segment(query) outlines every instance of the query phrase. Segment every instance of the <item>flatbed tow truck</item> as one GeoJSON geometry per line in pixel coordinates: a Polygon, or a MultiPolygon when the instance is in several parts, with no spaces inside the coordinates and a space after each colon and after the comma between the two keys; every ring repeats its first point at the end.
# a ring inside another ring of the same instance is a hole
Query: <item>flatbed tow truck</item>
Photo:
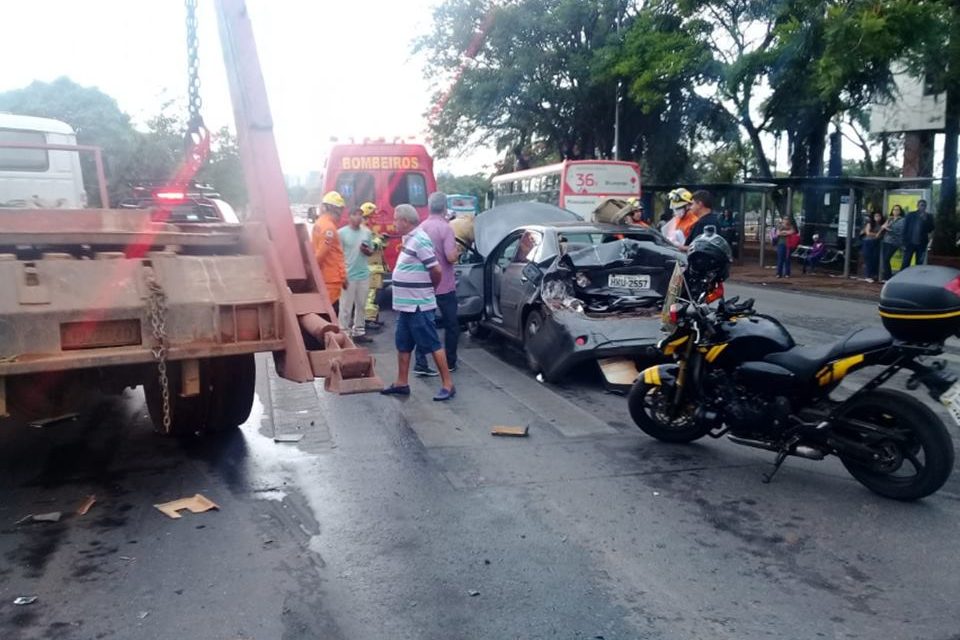
{"type": "MultiPolygon", "coordinates": [[[[0,415],[32,420],[61,416],[82,406],[92,392],[117,392],[143,384],[149,412],[158,432],[175,435],[227,430],[242,424],[249,416],[254,396],[256,369],[253,354],[272,351],[279,376],[300,383],[324,377],[327,391],[349,393],[377,390],[382,386],[374,371],[373,358],[341,332],[314,258],[306,226],[294,222],[286,192],[251,25],[244,0],[216,0],[221,43],[229,82],[244,176],[251,201],[246,222],[178,220],[163,205],[139,209],[42,209],[0,208],[0,415]]],[[[199,117],[196,71],[196,0],[187,0],[188,49],[191,53],[191,144],[182,167],[169,183],[172,189],[189,183],[204,157],[210,141],[199,117]]],[[[99,151],[74,145],[0,143],[2,147],[80,152],[99,151]]],[[[103,170],[99,171],[101,202],[108,206],[103,170]]]]}

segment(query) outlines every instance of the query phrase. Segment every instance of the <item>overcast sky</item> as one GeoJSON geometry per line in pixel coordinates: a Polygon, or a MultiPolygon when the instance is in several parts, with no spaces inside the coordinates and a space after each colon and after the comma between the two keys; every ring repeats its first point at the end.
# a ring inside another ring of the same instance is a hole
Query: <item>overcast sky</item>
{"type": "MultiPolygon", "coordinates": [[[[434,0],[247,0],[268,92],[284,172],[295,175],[322,168],[331,135],[345,142],[347,138],[414,136],[424,140],[431,91],[422,73],[422,61],[411,54],[411,39],[429,28],[434,0]]],[[[140,122],[157,113],[166,100],[186,96],[185,9],[182,0],[7,0],[3,2],[4,35],[0,40],[0,91],[23,87],[35,80],[50,81],[64,74],[80,84],[96,86],[116,99],[123,110],[140,122]]],[[[204,119],[211,130],[233,122],[212,0],[199,0],[201,76],[204,119]]],[[[458,172],[479,171],[496,159],[490,150],[479,150],[437,165],[458,172]]]]}

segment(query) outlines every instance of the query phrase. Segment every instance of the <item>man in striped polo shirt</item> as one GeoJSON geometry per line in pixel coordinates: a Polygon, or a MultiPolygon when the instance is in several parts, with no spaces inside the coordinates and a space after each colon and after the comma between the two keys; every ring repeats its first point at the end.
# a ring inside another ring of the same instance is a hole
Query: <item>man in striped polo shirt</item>
{"type": "Polygon", "coordinates": [[[392,276],[393,308],[397,313],[395,339],[398,352],[398,372],[396,382],[380,392],[386,395],[410,395],[408,378],[412,351],[417,347],[432,354],[441,377],[442,387],[433,399],[437,401],[445,401],[454,397],[456,392],[449,369],[445,352],[439,339],[434,320],[436,307],[435,287],[440,283],[442,275],[432,242],[425,232],[416,229],[420,222],[416,209],[406,203],[396,207],[394,216],[396,228],[403,236],[402,245],[392,276]]]}

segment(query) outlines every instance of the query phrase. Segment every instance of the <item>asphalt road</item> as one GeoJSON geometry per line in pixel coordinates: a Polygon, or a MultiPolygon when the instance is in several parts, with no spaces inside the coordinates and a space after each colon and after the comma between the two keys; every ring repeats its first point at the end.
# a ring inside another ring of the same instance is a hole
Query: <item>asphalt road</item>
{"type": "MultiPolygon", "coordinates": [[[[256,411],[241,431],[225,438],[176,442],[153,435],[139,392],[105,401],[75,422],[38,429],[0,421],[0,638],[372,639],[541,638],[634,639],[872,638],[945,640],[960,637],[960,556],[955,549],[960,510],[960,475],[922,503],[902,504],[876,497],[846,475],[839,463],[790,460],[770,486],[759,482],[772,456],[716,440],[672,447],[646,438],[630,421],[623,398],[605,393],[595,370],[586,369],[558,386],[538,384],[522,367],[521,357],[510,346],[464,340],[456,400],[442,405],[429,401],[437,382],[417,380],[410,399],[325,395],[320,385],[295,385],[276,378],[267,359],[261,359],[256,411]],[[221,509],[172,520],[152,505],[197,493],[215,501],[221,509]],[[530,426],[528,439],[500,439],[488,435],[492,425],[530,426]],[[24,514],[62,511],[61,522],[15,524],[24,514]],[[273,433],[303,433],[300,443],[274,443],[273,433]],[[98,500],[85,516],[73,513],[87,494],[98,500]],[[37,596],[31,605],[13,605],[17,596],[37,596]]],[[[866,303],[731,286],[734,293],[754,295],[760,308],[783,318],[801,341],[821,341],[876,320],[875,309],[866,303]]],[[[381,376],[394,373],[390,335],[375,338],[381,376]]]]}

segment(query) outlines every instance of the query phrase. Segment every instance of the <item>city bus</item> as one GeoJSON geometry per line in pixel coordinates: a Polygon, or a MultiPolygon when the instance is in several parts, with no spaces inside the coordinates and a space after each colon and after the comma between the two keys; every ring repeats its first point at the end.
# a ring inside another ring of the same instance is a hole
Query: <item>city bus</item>
{"type": "Polygon", "coordinates": [[[452,218],[463,215],[476,215],[479,211],[479,202],[477,196],[460,194],[447,195],[447,212],[448,218],[452,218]]]}
{"type": "Polygon", "coordinates": [[[603,199],[614,197],[625,199],[632,197],[639,198],[641,182],[639,165],[633,162],[598,160],[568,160],[559,163],[496,176],[492,179],[493,206],[520,201],[536,201],[550,203],[573,212],[586,220],[590,219],[593,211],[603,199]]]}
{"type": "Polygon", "coordinates": [[[421,220],[428,216],[427,200],[429,194],[437,190],[432,159],[422,144],[387,143],[383,139],[359,144],[338,144],[333,147],[327,160],[324,183],[324,192],[335,190],[345,198],[347,208],[340,222],[341,226],[348,224],[347,214],[367,201],[377,205],[377,211],[366,221],[372,232],[387,236],[384,258],[388,269],[393,270],[400,247],[400,237],[397,233],[393,218],[395,206],[408,203],[416,209],[421,220]]]}

